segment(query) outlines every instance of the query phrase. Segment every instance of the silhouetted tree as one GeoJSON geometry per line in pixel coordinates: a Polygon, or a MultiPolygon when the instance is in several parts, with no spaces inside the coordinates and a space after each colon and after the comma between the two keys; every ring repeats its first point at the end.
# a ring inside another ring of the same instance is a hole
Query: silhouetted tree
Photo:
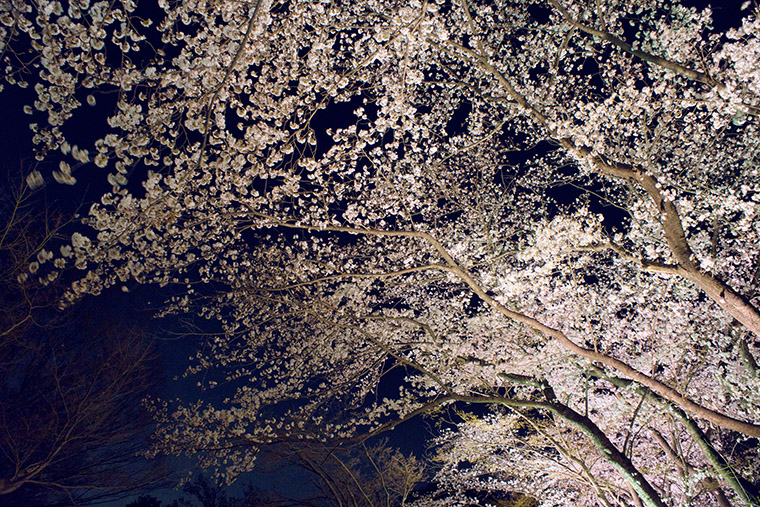
{"type": "Polygon", "coordinates": [[[127,493],[159,482],[165,474],[136,452],[146,448],[152,424],[150,418],[141,406],[141,399],[148,394],[158,378],[155,359],[144,331],[134,324],[127,324],[117,308],[90,301],[64,311],[55,308],[60,292],[54,279],[34,279],[36,268],[50,259],[45,247],[69,221],[40,209],[31,193],[28,181],[19,184],[0,207],[0,416],[0,505],[39,503],[79,504],[127,493]]]}

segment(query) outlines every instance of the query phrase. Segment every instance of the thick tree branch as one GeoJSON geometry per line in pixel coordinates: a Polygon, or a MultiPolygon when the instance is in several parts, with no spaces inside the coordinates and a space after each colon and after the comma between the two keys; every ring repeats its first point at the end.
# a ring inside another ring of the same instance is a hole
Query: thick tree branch
{"type": "Polygon", "coordinates": [[[662,192],[662,185],[655,176],[641,168],[626,163],[609,161],[603,156],[586,147],[576,145],[573,140],[559,135],[552,127],[546,116],[515,89],[507,78],[491,64],[486,56],[454,42],[448,42],[448,47],[430,42],[453,56],[458,52],[477,62],[484,72],[493,76],[503,88],[508,96],[516,102],[523,114],[531,117],[549,133],[561,147],[581,161],[586,161],[601,174],[630,182],[639,186],[648,194],[655,207],[660,212],[662,228],[667,243],[678,265],[678,271],[683,277],[692,281],[727,312],[743,324],[751,331],[760,336],[760,312],[744,297],[718,278],[702,269],[688,243],[680,217],[674,202],[665,197],[662,192]]]}
{"type": "Polygon", "coordinates": [[[760,437],[760,425],[744,422],[702,406],[681,395],[678,391],[644,374],[624,362],[599,352],[581,347],[560,331],[546,325],[534,318],[508,308],[490,296],[470,274],[458,264],[441,243],[429,233],[412,231],[390,231],[339,226],[327,226],[317,227],[292,223],[257,213],[251,214],[271,224],[283,227],[314,231],[328,231],[375,236],[418,238],[428,242],[441,256],[447,264],[429,264],[430,268],[448,272],[460,279],[464,283],[487,304],[506,317],[556,340],[571,352],[592,361],[601,363],[644,385],[656,393],[687,411],[712,422],[716,425],[755,437],[760,437]]]}

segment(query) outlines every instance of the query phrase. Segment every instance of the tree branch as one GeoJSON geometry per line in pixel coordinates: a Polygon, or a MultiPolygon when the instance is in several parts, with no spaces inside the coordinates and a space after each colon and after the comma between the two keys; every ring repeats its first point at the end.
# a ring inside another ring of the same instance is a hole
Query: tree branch
{"type": "Polygon", "coordinates": [[[566,9],[556,0],[547,0],[571,25],[579,30],[602,40],[606,41],[623,50],[643,60],[671,71],[693,80],[701,82],[711,87],[723,88],[724,86],[707,74],[686,67],[670,60],[642,51],[634,49],[632,45],[613,35],[605,31],[597,30],[582,23],[574,19],[566,9]]]}

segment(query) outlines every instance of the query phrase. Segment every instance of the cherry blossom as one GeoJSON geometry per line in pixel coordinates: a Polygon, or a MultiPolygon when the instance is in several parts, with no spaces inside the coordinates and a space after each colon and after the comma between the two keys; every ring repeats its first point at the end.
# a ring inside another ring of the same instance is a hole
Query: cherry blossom
{"type": "MultiPolygon", "coordinates": [[[[33,87],[36,99],[27,107],[40,157],[64,156],[53,179],[73,184],[75,164],[95,164],[111,188],[90,209],[85,225],[58,253],[30,265],[30,275],[43,279],[66,263],[82,270],[67,299],[134,282],[173,286],[181,292],[168,301],[165,312],[190,313],[209,320],[213,335],[193,359],[187,375],[199,375],[201,388],[224,390],[223,403],[152,401],[159,427],[156,452],[189,452],[230,479],[251,467],[260,446],[287,439],[356,441],[428,412],[481,403],[493,407],[491,416],[469,419],[437,440],[443,466],[437,480],[459,497],[473,489],[522,492],[552,506],[568,500],[577,505],[757,503],[757,453],[749,444],[733,456],[729,446],[760,436],[758,247],[760,51],[757,10],[725,34],[712,29],[712,14],[665,0],[580,2],[574,0],[470,2],[400,0],[260,2],[158,2],[159,13],[146,20],[131,2],[11,4],[0,7],[5,47],[25,39],[35,54],[27,67],[6,56],[6,83],[33,87]],[[88,147],[62,129],[85,103],[98,108],[113,93],[106,131],[88,147]],[[385,378],[398,370],[402,379],[385,395],[385,378]]],[[[39,187],[41,175],[33,174],[27,184],[39,187]]]]}

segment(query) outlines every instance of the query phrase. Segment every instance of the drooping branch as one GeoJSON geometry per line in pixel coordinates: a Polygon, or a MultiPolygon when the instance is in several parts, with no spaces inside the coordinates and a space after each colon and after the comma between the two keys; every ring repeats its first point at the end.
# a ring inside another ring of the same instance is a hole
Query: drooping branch
{"type": "Polygon", "coordinates": [[[556,340],[572,353],[593,361],[601,363],[618,371],[633,380],[647,387],[664,398],[674,403],[686,411],[705,419],[721,427],[756,437],[760,437],[760,425],[745,422],[720,413],[696,403],[672,388],[639,371],[622,361],[597,351],[579,346],[565,334],[558,330],[546,325],[534,318],[508,308],[488,294],[474,278],[463,268],[458,263],[435,237],[427,232],[368,229],[340,226],[324,226],[318,227],[294,223],[267,216],[260,213],[251,214],[276,226],[313,231],[327,231],[374,236],[418,238],[426,242],[444,259],[445,264],[428,264],[429,269],[436,269],[450,273],[458,278],[487,304],[502,315],[556,340]]]}
{"type": "Polygon", "coordinates": [[[624,453],[620,452],[599,427],[587,417],[560,403],[551,387],[546,382],[526,376],[505,373],[500,375],[505,380],[536,387],[543,393],[547,401],[520,400],[501,396],[473,396],[459,394],[436,375],[415,361],[403,357],[393,351],[362,329],[350,326],[360,332],[396,360],[429,378],[443,389],[445,394],[411,412],[397,421],[392,421],[373,431],[371,435],[394,428],[398,424],[441,405],[454,401],[470,403],[496,403],[512,408],[534,408],[548,410],[575,427],[587,436],[609,462],[618,470],[647,506],[664,506],[658,494],[641,473],[624,453]]]}
{"type": "Polygon", "coordinates": [[[751,331],[760,336],[760,312],[744,297],[718,278],[702,269],[687,240],[679,214],[674,202],[664,196],[661,190],[662,184],[651,174],[641,168],[622,163],[611,163],[600,155],[595,155],[587,148],[576,149],[572,141],[564,139],[562,144],[575,150],[603,174],[637,184],[645,190],[654,204],[661,212],[662,229],[668,245],[677,263],[677,269],[680,275],[692,281],[729,314],[747,327],[751,331]]]}
{"type": "Polygon", "coordinates": [[[752,436],[760,437],[760,425],[753,424],[738,420],[697,404],[670,387],[637,370],[624,362],[599,352],[581,347],[559,330],[552,328],[533,318],[518,312],[509,309],[489,295],[465,270],[458,266],[447,265],[440,268],[457,275],[461,279],[481,298],[489,305],[504,316],[521,323],[556,340],[571,352],[587,359],[601,363],[614,369],[647,387],[664,398],[674,403],[685,410],[714,423],[719,426],[752,436]]]}

